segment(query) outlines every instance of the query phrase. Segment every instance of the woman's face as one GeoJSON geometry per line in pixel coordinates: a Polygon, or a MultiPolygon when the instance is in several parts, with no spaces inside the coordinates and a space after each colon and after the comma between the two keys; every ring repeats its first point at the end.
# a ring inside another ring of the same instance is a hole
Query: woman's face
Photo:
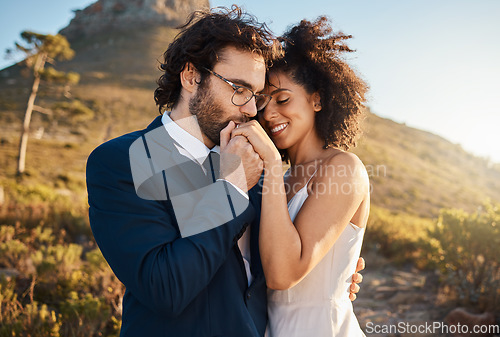
{"type": "Polygon", "coordinates": [[[272,72],[268,75],[270,84],[266,87],[264,93],[269,94],[273,97],[264,110],[258,113],[258,119],[275,144],[280,149],[287,149],[304,140],[311,135],[315,135],[315,129],[314,125],[315,113],[321,109],[319,105],[319,97],[318,93],[310,94],[307,93],[304,87],[294,82],[289,75],[283,72],[272,72]]]}

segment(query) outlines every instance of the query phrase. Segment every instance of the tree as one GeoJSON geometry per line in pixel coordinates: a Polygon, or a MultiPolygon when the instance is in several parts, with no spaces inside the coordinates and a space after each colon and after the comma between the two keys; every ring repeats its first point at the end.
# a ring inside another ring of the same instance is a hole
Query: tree
{"type": "MultiPolygon", "coordinates": [[[[20,34],[26,45],[15,43],[16,49],[25,55],[24,63],[29,71],[33,76],[33,82],[25,113],[20,139],[17,170],[18,175],[24,173],[27,146],[32,113],[35,107],[35,101],[40,83],[42,79],[48,82],[77,83],[79,80],[79,75],[71,72],[67,73],[55,70],[53,67],[45,68],[46,63],[54,65],[56,60],[68,60],[73,58],[74,52],[71,48],[69,43],[65,37],[59,34],[55,35],[45,35],[28,31],[25,31],[20,34]]],[[[7,50],[8,55],[13,51],[7,50]]]]}

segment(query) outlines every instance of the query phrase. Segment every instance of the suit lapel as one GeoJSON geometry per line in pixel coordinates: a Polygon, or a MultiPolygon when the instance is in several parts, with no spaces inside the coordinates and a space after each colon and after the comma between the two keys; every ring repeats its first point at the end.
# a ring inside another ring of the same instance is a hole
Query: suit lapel
{"type": "Polygon", "coordinates": [[[251,224],[250,242],[251,264],[251,271],[254,278],[254,282],[263,277],[263,272],[259,249],[259,237],[260,223],[261,201],[260,191],[258,189],[259,184],[249,191],[249,195],[250,201],[256,211],[256,215],[255,218],[251,224]]]}
{"type": "Polygon", "coordinates": [[[203,186],[203,182],[206,178],[200,166],[195,162],[178,151],[183,147],[175,141],[168,133],[161,121],[161,115],[146,128],[144,136],[148,145],[148,149],[153,162],[154,169],[156,173],[165,171],[167,176],[167,183],[172,184],[182,184],[182,193],[203,186]]]}
{"type": "Polygon", "coordinates": [[[263,273],[262,267],[259,250],[259,221],[255,220],[251,226],[250,240],[251,260],[251,271],[253,276],[256,277],[263,273]]]}
{"type": "MultiPolygon", "coordinates": [[[[200,187],[200,182],[195,178],[207,179],[200,165],[180,153],[178,149],[183,147],[173,140],[166,130],[161,120],[161,116],[157,116],[148,126],[144,131],[144,136],[148,145],[149,152],[155,167],[155,171],[160,172],[164,170],[167,172],[167,183],[170,189],[177,189],[175,185],[182,184],[181,190],[185,191],[190,188],[194,189],[200,187]],[[176,179],[168,179],[168,176],[174,176],[176,179]]],[[[252,224],[250,236],[251,262],[251,270],[254,280],[262,276],[262,268],[258,249],[259,219],[257,218],[252,224]]],[[[248,282],[242,255],[236,243],[233,250],[238,259],[242,275],[244,278],[246,288],[248,282]]],[[[257,208],[260,215],[260,203],[257,208]]]]}

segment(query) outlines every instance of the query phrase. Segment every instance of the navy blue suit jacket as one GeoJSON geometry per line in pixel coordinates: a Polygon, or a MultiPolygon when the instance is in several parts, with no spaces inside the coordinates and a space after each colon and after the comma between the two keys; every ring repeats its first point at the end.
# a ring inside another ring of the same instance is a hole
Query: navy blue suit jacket
{"type": "MultiPolygon", "coordinates": [[[[89,199],[89,218],[95,240],[115,274],[126,287],[123,303],[123,317],[121,335],[125,337],[150,336],[231,336],[252,337],[263,336],[267,322],[266,303],[266,287],[258,250],[258,236],[261,193],[258,185],[249,191],[250,205],[238,216],[224,224],[198,234],[181,238],[171,200],[148,200],[139,196],[134,186],[128,148],[136,141],[152,130],[162,127],[160,115],[146,129],[127,134],[104,143],[93,151],[87,162],[87,184],[89,199]],[[247,225],[251,225],[251,270],[254,277],[252,284],[248,287],[244,264],[237,243],[247,225]]],[[[238,193],[231,185],[227,184],[232,193],[238,193]]]]}

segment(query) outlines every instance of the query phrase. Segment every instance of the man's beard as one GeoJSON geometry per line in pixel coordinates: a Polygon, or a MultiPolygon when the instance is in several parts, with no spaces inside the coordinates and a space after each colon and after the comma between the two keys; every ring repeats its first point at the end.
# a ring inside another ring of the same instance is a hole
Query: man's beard
{"type": "MultiPolygon", "coordinates": [[[[197,117],[198,123],[203,134],[216,145],[220,145],[220,131],[227,126],[231,119],[223,120],[221,119],[224,114],[223,110],[220,104],[216,102],[208,87],[210,86],[201,84],[194,96],[189,100],[189,110],[191,114],[197,117]]],[[[240,120],[235,122],[241,123],[246,122],[249,120],[242,114],[240,120]]]]}

